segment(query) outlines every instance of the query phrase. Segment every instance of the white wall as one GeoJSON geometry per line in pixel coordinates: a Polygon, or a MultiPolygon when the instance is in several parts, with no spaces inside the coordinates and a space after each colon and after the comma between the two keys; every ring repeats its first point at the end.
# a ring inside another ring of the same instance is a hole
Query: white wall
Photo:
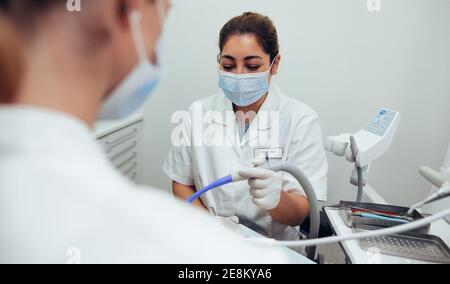
{"type": "MultiPolygon", "coordinates": [[[[194,100],[213,94],[217,86],[216,64],[218,33],[222,25],[233,16],[248,10],[262,12],[273,19],[279,31],[283,61],[278,81],[286,93],[312,106],[321,117],[324,136],[359,130],[365,125],[381,105],[401,111],[403,117],[398,134],[390,151],[374,163],[370,176],[370,182],[388,201],[401,204],[409,204],[421,198],[428,192],[430,187],[418,174],[418,168],[424,164],[439,168],[450,137],[450,0],[382,0],[382,12],[369,14],[364,0],[173,0],[173,9],[167,25],[165,60],[169,75],[146,108],[146,146],[144,158],[146,166],[145,183],[169,190],[169,182],[161,170],[161,166],[170,147],[170,134],[173,127],[170,123],[171,114],[177,110],[185,110],[194,100]]],[[[343,199],[354,199],[356,194],[348,183],[351,167],[345,160],[329,156],[330,167],[329,180],[329,194],[331,203],[343,199]]]]}

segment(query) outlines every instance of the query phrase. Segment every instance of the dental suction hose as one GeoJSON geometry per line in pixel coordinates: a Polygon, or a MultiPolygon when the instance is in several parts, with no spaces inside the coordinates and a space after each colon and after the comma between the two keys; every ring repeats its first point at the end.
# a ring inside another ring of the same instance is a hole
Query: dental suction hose
{"type": "MultiPolygon", "coordinates": [[[[277,172],[285,172],[290,174],[299,182],[303,189],[306,195],[309,202],[310,208],[310,224],[309,239],[316,239],[319,237],[320,221],[320,209],[316,195],[313,187],[306,175],[296,166],[288,163],[273,167],[270,169],[277,172]]],[[[306,248],[307,257],[312,260],[315,258],[316,250],[316,246],[311,246],[306,248]]]]}
{"type": "MultiPolygon", "coordinates": [[[[320,209],[314,189],[306,175],[296,166],[291,164],[286,163],[278,166],[271,167],[267,164],[260,167],[277,172],[285,172],[290,174],[299,182],[303,189],[309,202],[310,208],[310,222],[309,239],[315,239],[319,237],[320,221],[320,209]]],[[[216,188],[234,182],[243,181],[249,179],[239,175],[239,171],[228,176],[222,178],[205,187],[197,192],[186,201],[191,204],[197,199],[201,197],[204,194],[216,188]]],[[[314,260],[316,252],[316,246],[311,246],[306,249],[308,259],[314,260]]]]}

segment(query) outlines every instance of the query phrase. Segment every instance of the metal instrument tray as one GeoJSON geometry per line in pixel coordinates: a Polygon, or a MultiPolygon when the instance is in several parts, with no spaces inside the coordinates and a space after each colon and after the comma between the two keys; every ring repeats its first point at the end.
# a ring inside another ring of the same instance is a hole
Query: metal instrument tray
{"type": "MultiPolygon", "coordinates": [[[[450,249],[439,237],[431,235],[416,233],[400,233],[402,234],[397,234],[359,240],[359,243],[362,249],[373,251],[374,248],[378,249],[380,253],[389,255],[424,261],[429,262],[450,264],[450,249]]],[[[373,226],[361,225],[356,225],[354,229],[356,231],[371,231],[383,228],[373,226]]]]}
{"type": "MultiPolygon", "coordinates": [[[[344,222],[348,227],[353,227],[356,225],[365,225],[381,227],[390,227],[399,225],[399,223],[397,222],[386,220],[378,220],[357,216],[352,215],[352,209],[359,209],[367,211],[368,213],[373,212],[388,212],[402,216],[406,215],[409,209],[410,208],[404,207],[371,203],[366,203],[345,201],[341,201],[339,205],[340,209],[340,215],[344,222]]],[[[410,232],[415,232],[423,234],[429,233],[431,225],[429,224],[410,232]]],[[[416,220],[423,219],[423,216],[415,209],[411,217],[414,221],[416,220]]]]}

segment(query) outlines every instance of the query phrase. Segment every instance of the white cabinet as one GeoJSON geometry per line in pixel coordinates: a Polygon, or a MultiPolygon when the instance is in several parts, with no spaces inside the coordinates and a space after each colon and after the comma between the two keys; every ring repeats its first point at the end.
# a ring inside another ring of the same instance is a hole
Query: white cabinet
{"type": "Polygon", "coordinates": [[[135,116],[135,117],[119,122],[107,122],[101,123],[96,126],[96,137],[104,150],[107,157],[111,162],[113,166],[125,176],[136,183],[141,183],[141,164],[140,160],[141,154],[141,136],[143,121],[142,116],[135,116]]]}

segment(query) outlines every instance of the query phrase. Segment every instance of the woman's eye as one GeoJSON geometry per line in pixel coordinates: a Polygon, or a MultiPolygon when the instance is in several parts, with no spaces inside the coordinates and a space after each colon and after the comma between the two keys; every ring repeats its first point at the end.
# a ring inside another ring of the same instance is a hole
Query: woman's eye
{"type": "Polygon", "coordinates": [[[246,67],[248,68],[248,69],[252,71],[255,71],[259,69],[260,67],[260,65],[251,65],[246,67]]]}
{"type": "Polygon", "coordinates": [[[235,66],[229,65],[223,65],[223,69],[227,71],[232,70],[234,67],[235,66]]]}

